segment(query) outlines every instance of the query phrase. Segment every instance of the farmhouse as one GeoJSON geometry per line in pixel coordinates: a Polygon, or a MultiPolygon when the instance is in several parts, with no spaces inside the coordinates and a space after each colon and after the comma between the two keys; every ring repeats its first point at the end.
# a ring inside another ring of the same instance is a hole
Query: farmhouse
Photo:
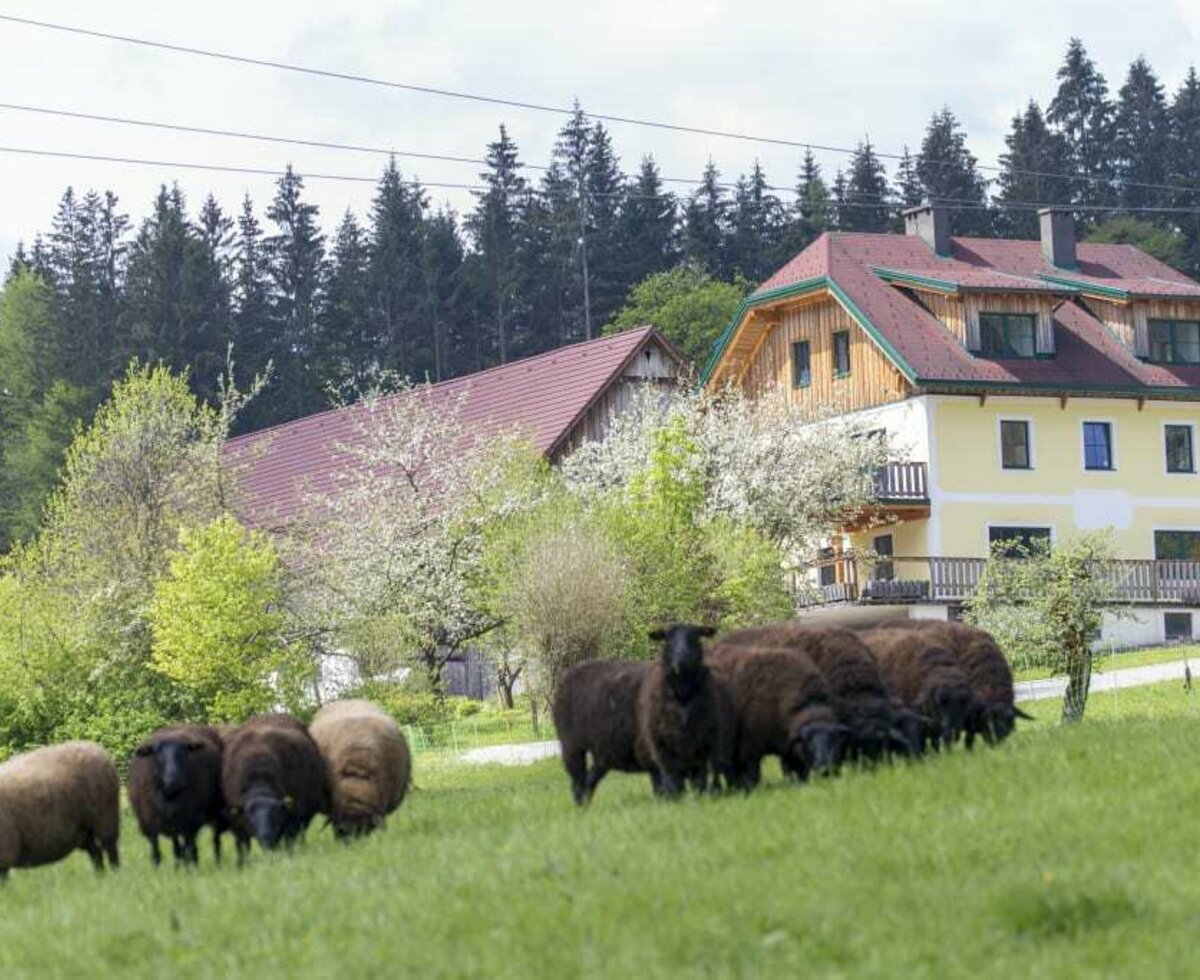
{"type": "Polygon", "coordinates": [[[993,541],[1054,539],[1078,530],[1112,528],[1119,549],[1119,595],[1137,606],[1135,620],[1106,623],[1102,643],[1159,642],[1200,636],[1200,485],[1196,445],[1200,408],[1200,285],[1132,246],[1077,243],[1069,211],[1040,211],[1040,242],[951,237],[946,211],[927,204],[906,212],[906,234],[826,233],[748,296],[720,339],[702,379],[712,389],[732,384],[752,394],[778,386],[797,403],[857,414],[904,458],[877,473],[874,508],[846,524],[811,571],[822,603],[904,606],[911,615],[946,617],[975,587],[993,541]]]}

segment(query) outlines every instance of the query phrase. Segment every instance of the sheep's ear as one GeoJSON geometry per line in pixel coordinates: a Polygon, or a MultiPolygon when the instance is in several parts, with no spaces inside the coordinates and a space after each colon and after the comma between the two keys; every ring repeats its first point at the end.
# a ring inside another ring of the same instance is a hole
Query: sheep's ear
{"type": "Polygon", "coordinates": [[[1014,716],[1020,718],[1031,721],[1036,720],[1035,717],[1029,714],[1018,707],[1014,707],[1014,716]]]}
{"type": "Polygon", "coordinates": [[[666,639],[667,635],[666,631],[661,629],[654,629],[656,630],[649,631],[647,635],[650,640],[661,641],[666,639]]]}
{"type": "Polygon", "coordinates": [[[148,757],[154,753],[154,747],[152,743],[144,743],[135,749],[135,755],[141,757],[148,757]]]}

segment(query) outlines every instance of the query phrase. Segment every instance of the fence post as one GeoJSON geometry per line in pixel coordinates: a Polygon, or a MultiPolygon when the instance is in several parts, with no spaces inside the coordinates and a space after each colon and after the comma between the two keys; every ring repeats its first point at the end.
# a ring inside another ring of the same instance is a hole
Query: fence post
{"type": "Polygon", "coordinates": [[[540,740],[540,736],[539,715],[537,699],[536,695],[530,699],[531,713],[531,723],[533,734],[535,740],[540,740]]]}

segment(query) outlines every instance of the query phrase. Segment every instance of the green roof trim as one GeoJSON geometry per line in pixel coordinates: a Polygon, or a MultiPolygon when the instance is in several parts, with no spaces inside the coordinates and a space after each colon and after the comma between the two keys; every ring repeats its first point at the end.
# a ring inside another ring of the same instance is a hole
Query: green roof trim
{"type": "Polygon", "coordinates": [[[1064,276],[1057,276],[1043,273],[1039,275],[1040,279],[1056,285],[1066,286],[1083,293],[1103,297],[1126,300],[1130,297],[1129,291],[1118,287],[1107,286],[1064,276]]]}
{"type": "Polygon", "coordinates": [[[1200,400],[1200,387],[1190,386],[1132,385],[1102,385],[1071,383],[1025,382],[1004,382],[945,380],[921,378],[918,385],[930,393],[966,393],[1028,391],[1043,391],[1049,394],[1067,394],[1090,395],[1096,397],[1120,397],[1186,400],[1200,400]]]}
{"type": "Polygon", "coordinates": [[[826,288],[846,310],[857,323],[888,356],[910,383],[916,381],[916,374],[894,347],[853,301],[831,277],[823,275],[761,292],[754,293],[744,299],[722,333],[714,343],[712,354],[699,380],[699,387],[705,387],[747,312],[758,306],[780,299],[800,296],[826,288]]]}
{"type": "Polygon", "coordinates": [[[960,288],[957,283],[932,277],[923,276],[884,267],[872,267],[872,271],[880,278],[889,283],[902,285],[906,284],[922,287],[952,295],[958,294],[960,288]]]}

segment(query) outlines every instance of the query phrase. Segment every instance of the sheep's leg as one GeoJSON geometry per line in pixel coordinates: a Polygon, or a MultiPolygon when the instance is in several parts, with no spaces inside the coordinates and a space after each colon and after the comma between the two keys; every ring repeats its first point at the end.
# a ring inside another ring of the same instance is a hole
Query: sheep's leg
{"type": "Polygon", "coordinates": [[[221,831],[215,827],[213,829],[213,851],[215,864],[220,866],[222,861],[221,842],[221,831]]]}
{"type": "Polygon", "coordinates": [[[161,865],[162,857],[158,834],[150,835],[151,861],[156,868],[161,865]]]}
{"type": "Polygon", "coordinates": [[[109,868],[116,871],[120,866],[118,842],[117,837],[113,836],[112,838],[102,843],[107,856],[109,868]]]}
{"type": "Polygon", "coordinates": [[[588,777],[588,770],[586,753],[574,751],[565,751],[563,757],[564,766],[568,773],[571,783],[573,798],[578,805],[584,805],[587,801],[588,793],[587,789],[588,777]]]}
{"type": "Polygon", "coordinates": [[[236,836],[237,862],[239,868],[243,867],[247,859],[250,846],[248,839],[241,836],[236,836]]]}
{"type": "Polygon", "coordinates": [[[176,869],[186,861],[186,851],[184,841],[181,835],[173,834],[171,840],[176,869]]]}
{"type": "Polygon", "coordinates": [[[84,848],[87,852],[95,871],[99,873],[104,871],[103,852],[99,843],[95,837],[90,837],[84,848]]]}
{"type": "Polygon", "coordinates": [[[590,802],[597,786],[607,773],[608,769],[595,763],[588,773],[585,782],[583,803],[590,802]]]}
{"type": "Polygon", "coordinates": [[[747,793],[754,789],[760,781],[761,777],[761,759],[745,759],[741,767],[741,779],[740,777],[741,788],[747,793]]]}
{"type": "Polygon", "coordinates": [[[194,867],[198,867],[198,853],[196,840],[197,834],[192,832],[186,839],[184,853],[186,862],[194,867]]]}
{"type": "Polygon", "coordinates": [[[680,796],[684,788],[683,780],[678,773],[671,771],[663,771],[661,774],[662,795],[671,799],[675,799],[680,796]]]}

